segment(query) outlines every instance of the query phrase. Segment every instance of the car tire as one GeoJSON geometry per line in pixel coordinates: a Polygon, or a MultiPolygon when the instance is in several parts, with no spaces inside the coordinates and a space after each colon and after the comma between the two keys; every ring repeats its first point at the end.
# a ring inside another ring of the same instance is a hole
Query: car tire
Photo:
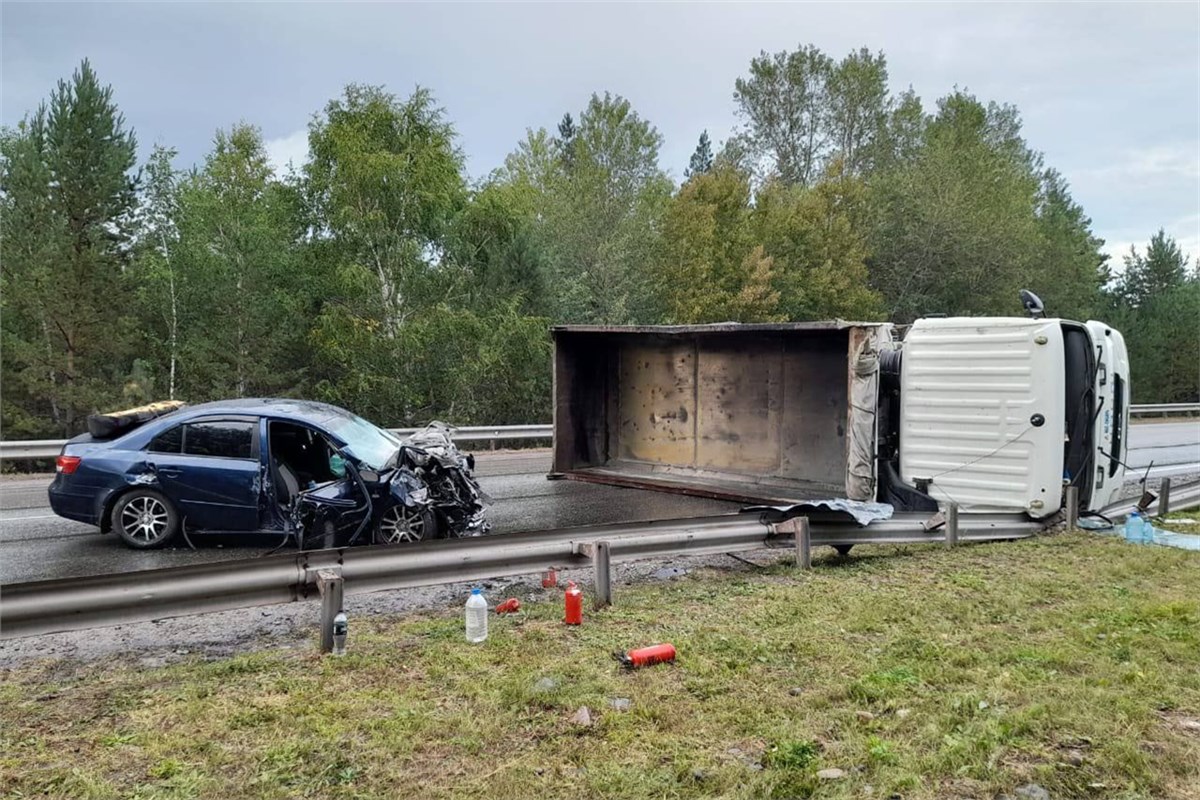
{"type": "Polygon", "coordinates": [[[127,546],[136,549],[153,549],[162,547],[179,533],[180,517],[174,505],[162,493],[151,489],[139,488],[128,492],[120,497],[114,506],[111,518],[112,528],[127,546]]]}
{"type": "Polygon", "coordinates": [[[436,520],[431,510],[414,508],[401,504],[397,504],[383,512],[374,529],[374,543],[379,544],[404,544],[430,540],[438,537],[436,520]]]}

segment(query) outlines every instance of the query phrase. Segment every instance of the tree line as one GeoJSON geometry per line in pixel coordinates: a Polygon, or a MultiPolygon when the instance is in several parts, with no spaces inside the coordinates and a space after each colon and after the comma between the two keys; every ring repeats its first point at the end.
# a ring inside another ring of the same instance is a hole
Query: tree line
{"type": "Polygon", "coordinates": [[[544,421],[550,413],[549,325],[845,319],[910,321],[923,313],[1015,314],[1019,287],[1037,291],[1054,316],[1106,319],[1124,331],[1131,347],[1137,401],[1196,400],[1200,342],[1200,277],[1162,230],[1114,276],[1088,219],[1064,180],[1023,138],[1018,110],[956,90],[928,107],[911,91],[891,93],[885,55],[862,49],[837,60],[809,46],[755,58],[733,87],[739,125],[718,147],[705,130],[677,186],[660,160],[661,134],[622,97],[598,92],[551,130],[532,128],[494,172],[472,182],[451,121],[427,89],[402,98],[379,86],[351,85],[314,115],[308,131],[308,159],[279,175],[271,167],[260,130],[244,122],[217,131],[202,163],[180,170],[175,150],[160,144],[139,164],[137,139],[87,60],[18,125],[0,133],[0,292],[4,437],[23,438],[76,433],[88,413],[167,397],[197,401],[238,396],[285,395],[327,399],[389,426],[442,418],[462,424],[544,421]]]}

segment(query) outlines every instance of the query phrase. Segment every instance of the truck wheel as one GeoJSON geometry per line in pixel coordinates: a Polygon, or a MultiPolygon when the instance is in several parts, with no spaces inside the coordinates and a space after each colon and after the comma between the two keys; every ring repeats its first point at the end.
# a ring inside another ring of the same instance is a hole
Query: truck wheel
{"type": "Polygon", "coordinates": [[[436,522],[432,513],[427,509],[419,509],[397,504],[384,512],[375,528],[374,540],[376,544],[401,544],[437,538],[436,522]]]}
{"type": "Polygon", "coordinates": [[[113,529],[127,546],[137,549],[152,549],[162,547],[180,531],[180,517],[172,503],[160,492],[150,489],[135,489],[122,496],[114,506],[111,519],[113,529]]]}
{"type": "Polygon", "coordinates": [[[834,545],[834,548],[839,556],[844,557],[848,555],[853,545],[849,544],[845,544],[841,545],[834,545]]]}

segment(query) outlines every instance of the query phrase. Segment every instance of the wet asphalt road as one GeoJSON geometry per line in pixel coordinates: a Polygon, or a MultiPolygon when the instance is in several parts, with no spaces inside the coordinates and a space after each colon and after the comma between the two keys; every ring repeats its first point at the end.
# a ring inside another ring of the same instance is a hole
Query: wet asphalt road
{"type": "MultiPolygon", "coordinates": [[[[43,476],[33,479],[0,481],[0,584],[46,579],[123,572],[252,557],[273,547],[277,540],[193,536],[197,551],[184,547],[139,553],[124,547],[116,536],[99,534],[96,528],[58,518],[47,508],[45,491],[50,478],[43,476]]],[[[481,454],[477,465],[480,482],[495,501],[489,512],[496,534],[574,526],[698,516],[734,510],[737,504],[660,493],[564,481],[547,481],[548,450],[500,454],[481,454]]],[[[1157,466],[1151,476],[1194,473],[1198,469],[1174,466],[1200,463],[1200,422],[1184,421],[1165,423],[1145,423],[1132,426],[1129,460],[1131,468],[1144,468],[1153,460],[1157,466]]]]}
{"type": "MultiPolygon", "coordinates": [[[[0,584],[142,570],[253,557],[274,547],[278,539],[259,537],[191,537],[198,549],[194,552],[184,545],[153,551],[134,551],[124,546],[116,536],[100,534],[96,528],[55,517],[46,505],[45,491],[49,478],[0,483],[0,495],[6,499],[0,514],[0,584]],[[36,502],[36,507],[12,508],[36,502]]],[[[549,456],[545,450],[517,454],[481,455],[478,460],[479,482],[495,501],[487,513],[496,534],[598,524],[709,515],[737,509],[738,504],[569,481],[548,481],[549,456]]]]}
{"type": "MultiPolygon", "coordinates": [[[[1131,426],[1128,460],[1129,466],[1143,469],[1152,462],[1157,466],[1196,464],[1200,459],[1200,420],[1182,420],[1168,423],[1139,423],[1131,426]]],[[[1167,471],[1156,469],[1157,474],[1167,471]]]]}

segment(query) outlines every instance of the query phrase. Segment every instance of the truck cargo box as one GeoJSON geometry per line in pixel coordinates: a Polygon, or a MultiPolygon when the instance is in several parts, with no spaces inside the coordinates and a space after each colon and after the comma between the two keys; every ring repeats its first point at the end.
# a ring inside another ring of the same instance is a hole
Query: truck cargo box
{"type": "Polygon", "coordinates": [[[789,502],[820,498],[875,499],[874,453],[880,349],[891,347],[892,329],[888,323],[832,322],[633,327],[563,326],[554,328],[554,477],[753,502],[789,502]]]}

